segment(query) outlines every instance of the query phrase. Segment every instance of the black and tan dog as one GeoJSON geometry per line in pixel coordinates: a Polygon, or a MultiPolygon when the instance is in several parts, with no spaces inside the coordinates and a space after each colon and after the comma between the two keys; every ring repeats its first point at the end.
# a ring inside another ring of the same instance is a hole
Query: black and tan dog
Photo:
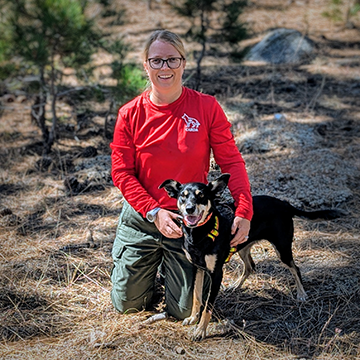
{"type": "Polygon", "coordinates": [[[238,252],[244,263],[244,271],[236,286],[241,286],[251,272],[256,268],[250,253],[251,246],[258,240],[267,240],[272,243],[281,261],[288,266],[296,281],[298,300],[305,300],[306,296],[299,269],[294,262],[292,252],[292,243],[294,231],[293,217],[298,216],[310,219],[333,219],[339,217],[342,213],[336,210],[324,210],[308,212],[297,209],[286,202],[270,196],[253,196],[254,213],[248,240],[235,248],[230,250],[231,228],[234,214],[230,207],[217,202],[218,197],[226,188],[230,175],[225,173],[217,179],[206,184],[193,182],[193,183],[182,184],[174,180],[167,180],[162,183],[159,188],[165,188],[169,196],[177,199],[177,204],[182,219],[181,224],[184,235],[184,250],[188,259],[197,268],[195,280],[192,311],[190,317],[184,320],[183,325],[196,324],[200,320],[193,339],[200,340],[206,336],[206,330],[210,320],[215,300],[221,285],[223,274],[223,265],[228,258],[230,253],[238,252]],[[211,277],[210,287],[206,302],[200,318],[203,295],[204,277],[206,273],[211,277]]]}

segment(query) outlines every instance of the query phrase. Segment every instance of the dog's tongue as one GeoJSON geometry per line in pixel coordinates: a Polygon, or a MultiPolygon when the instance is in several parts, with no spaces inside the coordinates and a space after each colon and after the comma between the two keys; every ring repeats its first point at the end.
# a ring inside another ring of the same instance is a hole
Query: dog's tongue
{"type": "Polygon", "coordinates": [[[196,225],[201,219],[201,215],[197,216],[192,216],[187,215],[184,219],[186,224],[191,225],[196,225]]]}

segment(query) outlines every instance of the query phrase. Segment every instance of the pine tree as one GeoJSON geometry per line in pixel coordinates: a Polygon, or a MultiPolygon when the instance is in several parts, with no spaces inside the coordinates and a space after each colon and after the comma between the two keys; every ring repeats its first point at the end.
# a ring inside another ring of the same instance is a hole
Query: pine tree
{"type": "Polygon", "coordinates": [[[94,69],[91,62],[92,56],[100,49],[116,55],[116,62],[122,64],[126,51],[126,46],[120,41],[110,41],[108,36],[96,29],[94,22],[85,15],[88,0],[0,0],[1,11],[0,42],[0,61],[16,57],[23,65],[27,64],[38,77],[39,81],[38,94],[35,98],[32,108],[32,118],[41,130],[44,144],[44,154],[49,153],[56,137],[57,118],[56,111],[56,102],[58,98],[73,90],[64,90],[62,86],[63,75],[63,68],[75,68],[77,78],[87,78],[94,69]],[[52,118],[50,127],[46,124],[45,109],[47,97],[50,97],[52,118]]]}
{"type": "Polygon", "coordinates": [[[201,50],[196,60],[197,65],[196,80],[195,88],[198,89],[201,81],[201,63],[206,54],[209,41],[211,37],[229,45],[234,46],[240,41],[245,39],[247,35],[245,25],[240,21],[239,17],[246,5],[246,1],[216,0],[177,0],[172,6],[179,15],[188,18],[191,22],[191,26],[185,35],[201,45],[201,50]]]}

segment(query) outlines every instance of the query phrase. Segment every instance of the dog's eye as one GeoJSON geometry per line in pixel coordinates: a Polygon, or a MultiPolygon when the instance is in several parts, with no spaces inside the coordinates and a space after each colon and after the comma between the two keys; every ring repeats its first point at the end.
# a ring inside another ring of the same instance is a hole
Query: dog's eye
{"type": "Polygon", "coordinates": [[[195,193],[198,198],[203,198],[204,196],[204,195],[200,190],[196,190],[195,193]]]}

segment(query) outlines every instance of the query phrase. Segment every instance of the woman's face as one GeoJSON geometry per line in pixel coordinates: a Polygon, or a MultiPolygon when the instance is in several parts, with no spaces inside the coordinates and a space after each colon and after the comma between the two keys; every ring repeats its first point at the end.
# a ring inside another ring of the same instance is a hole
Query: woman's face
{"type": "MultiPolygon", "coordinates": [[[[184,70],[186,61],[182,59],[180,67],[176,69],[172,69],[168,67],[167,63],[164,63],[160,69],[154,69],[150,67],[149,61],[144,61],[144,67],[147,73],[152,84],[152,89],[161,92],[166,92],[177,91],[181,88],[182,84],[182,77],[184,70]]],[[[157,58],[162,59],[177,58],[181,58],[180,53],[176,50],[174,46],[166,42],[155,40],[151,45],[149,49],[148,59],[157,58]]]]}

